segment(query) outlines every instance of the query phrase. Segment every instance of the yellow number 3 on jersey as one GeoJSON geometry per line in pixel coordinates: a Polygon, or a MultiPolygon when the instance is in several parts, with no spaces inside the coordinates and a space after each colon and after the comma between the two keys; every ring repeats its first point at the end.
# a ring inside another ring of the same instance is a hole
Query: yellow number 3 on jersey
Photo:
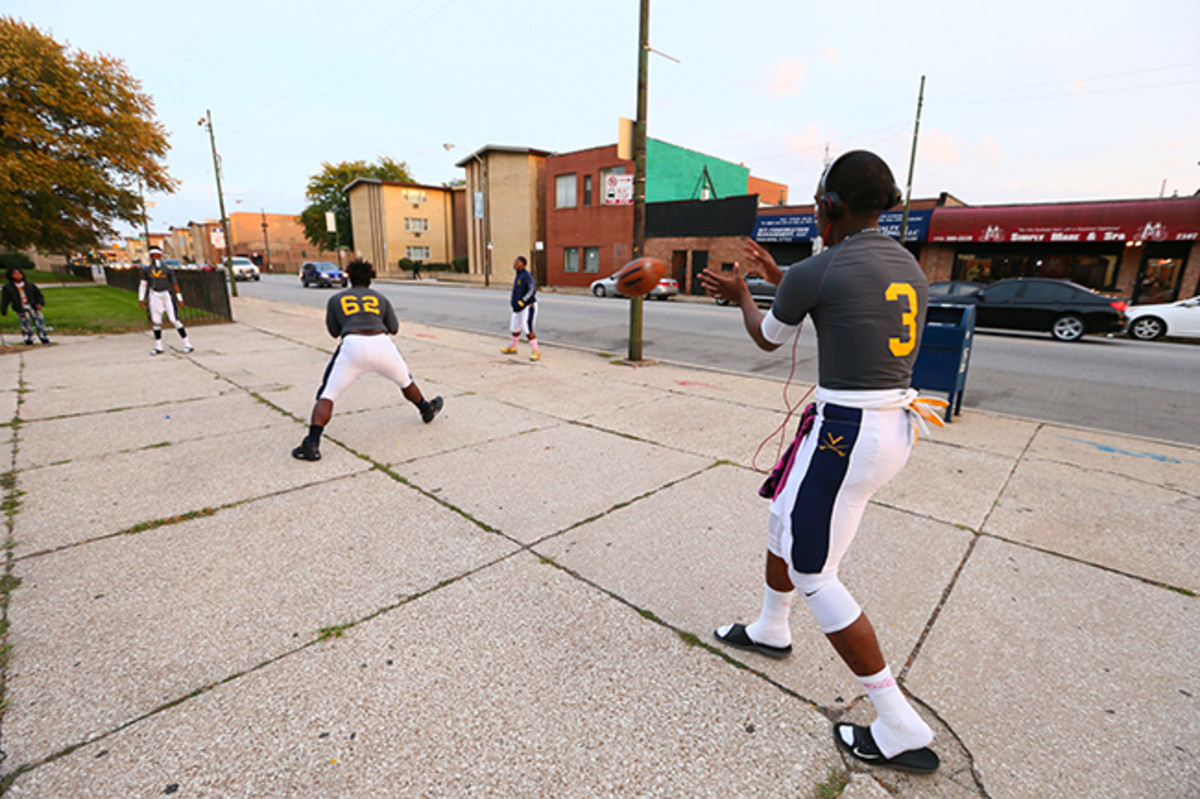
{"type": "Polygon", "coordinates": [[[906,339],[891,336],[888,341],[889,350],[894,357],[904,357],[910,354],[915,347],[917,340],[917,331],[918,301],[916,292],[910,284],[901,282],[892,282],[885,291],[885,299],[890,302],[896,302],[902,299],[907,300],[907,309],[901,311],[901,323],[905,326],[907,333],[906,339]]]}
{"type": "Polygon", "coordinates": [[[341,309],[347,317],[361,311],[380,315],[378,302],[378,298],[370,295],[363,297],[360,305],[358,298],[352,295],[346,295],[340,298],[341,309]]]}

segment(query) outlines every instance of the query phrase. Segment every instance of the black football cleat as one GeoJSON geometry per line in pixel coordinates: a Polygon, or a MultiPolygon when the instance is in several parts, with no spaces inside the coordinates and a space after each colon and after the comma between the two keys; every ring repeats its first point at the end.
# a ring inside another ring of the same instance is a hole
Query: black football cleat
{"type": "Polygon", "coordinates": [[[443,407],[443,401],[442,397],[438,396],[430,401],[426,410],[421,411],[421,415],[423,422],[427,424],[433,421],[433,420],[443,407]]]}
{"type": "Polygon", "coordinates": [[[297,459],[309,461],[317,461],[321,459],[319,448],[315,443],[306,438],[300,445],[292,450],[292,456],[297,459]]]}

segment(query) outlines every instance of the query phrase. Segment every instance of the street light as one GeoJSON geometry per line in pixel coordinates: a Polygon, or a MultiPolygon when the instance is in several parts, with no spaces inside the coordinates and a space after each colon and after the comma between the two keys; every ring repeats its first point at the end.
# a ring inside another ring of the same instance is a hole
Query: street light
{"type": "MultiPolygon", "coordinates": [[[[264,207],[259,205],[262,220],[261,225],[263,232],[263,242],[264,246],[263,257],[263,266],[265,271],[270,272],[269,248],[268,235],[268,226],[264,207]]],[[[234,201],[238,204],[242,204],[243,200],[237,199],[234,201]]],[[[257,205],[257,203],[251,203],[251,205],[257,205]]]]}
{"type": "Polygon", "coordinates": [[[206,128],[210,137],[215,178],[225,246],[224,251],[230,291],[233,298],[238,296],[237,283],[234,278],[232,261],[233,241],[232,230],[225,211],[224,198],[221,181],[221,163],[215,141],[215,134],[212,122],[211,111],[206,111],[206,115],[199,120],[198,125],[206,128]]]}
{"type": "MultiPolygon", "coordinates": [[[[484,246],[484,267],[485,287],[490,286],[491,263],[491,253],[492,245],[490,231],[490,189],[488,169],[486,161],[479,156],[476,151],[469,151],[474,158],[479,162],[482,173],[483,185],[483,204],[482,215],[484,246]]],[[[466,150],[467,148],[451,143],[443,143],[443,148],[447,151],[457,148],[466,150]]]]}

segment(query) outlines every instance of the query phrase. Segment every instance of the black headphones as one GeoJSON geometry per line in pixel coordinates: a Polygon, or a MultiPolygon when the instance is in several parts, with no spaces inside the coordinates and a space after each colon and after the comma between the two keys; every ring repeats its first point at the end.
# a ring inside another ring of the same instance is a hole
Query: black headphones
{"type": "MultiPolygon", "coordinates": [[[[832,221],[840,217],[846,208],[837,192],[831,192],[826,189],[827,176],[841,160],[855,151],[848,151],[837,158],[828,166],[822,174],[819,184],[820,196],[816,199],[826,218],[832,221]]],[[[893,181],[887,202],[883,210],[891,208],[900,203],[902,194],[898,186],[893,181]]]]}

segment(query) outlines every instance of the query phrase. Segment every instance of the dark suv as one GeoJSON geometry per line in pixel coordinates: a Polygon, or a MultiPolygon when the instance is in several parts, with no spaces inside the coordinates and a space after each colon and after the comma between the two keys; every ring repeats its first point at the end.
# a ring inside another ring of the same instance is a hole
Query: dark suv
{"type": "Polygon", "coordinates": [[[1124,329],[1126,303],[1102,295],[1081,285],[1065,280],[1038,278],[1014,278],[998,281],[966,294],[948,294],[931,297],[931,302],[946,304],[970,304],[976,306],[976,327],[1001,328],[1047,332],[1060,341],[1076,341],[1086,333],[1117,333],[1124,329]]]}
{"type": "Polygon", "coordinates": [[[300,278],[303,286],[315,285],[323,287],[330,287],[336,284],[345,287],[349,284],[345,274],[337,265],[330,262],[318,262],[305,262],[301,267],[300,278]]]}

